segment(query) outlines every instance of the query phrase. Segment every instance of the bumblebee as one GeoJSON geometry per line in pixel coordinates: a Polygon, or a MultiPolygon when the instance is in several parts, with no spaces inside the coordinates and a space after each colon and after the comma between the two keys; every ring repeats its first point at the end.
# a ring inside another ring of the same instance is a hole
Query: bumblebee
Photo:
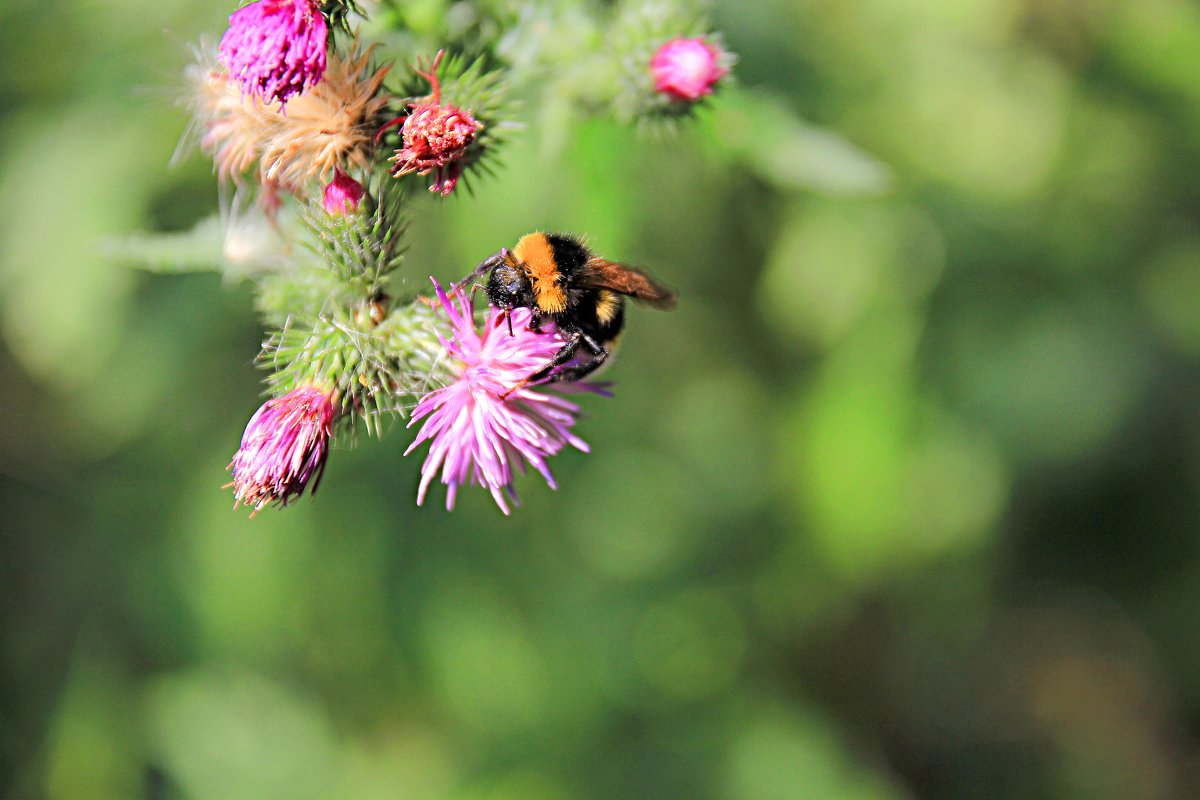
{"type": "Polygon", "coordinates": [[[511,250],[505,248],[486,259],[464,280],[464,284],[485,273],[488,277],[484,288],[490,303],[510,314],[514,308],[523,307],[532,310],[531,328],[535,330],[546,319],[552,320],[565,338],[563,346],[550,362],[509,390],[514,391],[527,384],[542,381],[576,381],[592,373],[608,359],[618,340],[624,324],[624,297],[632,297],[635,301],[661,309],[673,308],[676,298],[675,292],[657,282],[643,270],[606,260],[591,253],[580,240],[570,235],[535,232],[523,236],[511,250]],[[586,357],[576,360],[581,348],[587,351],[586,357]]]}

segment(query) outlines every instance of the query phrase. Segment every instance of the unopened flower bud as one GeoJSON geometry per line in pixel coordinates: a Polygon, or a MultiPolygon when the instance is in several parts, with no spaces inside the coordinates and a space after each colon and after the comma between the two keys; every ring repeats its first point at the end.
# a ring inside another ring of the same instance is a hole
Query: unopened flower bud
{"type": "Polygon", "coordinates": [[[356,180],[338,168],[335,172],[333,180],[324,188],[323,197],[323,208],[328,214],[336,216],[357,213],[362,199],[365,193],[364,187],[356,180]]]}
{"type": "Polygon", "coordinates": [[[266,402],[253,416],[245,429],[240,446],[229,467],[232,471],[236,505],[252,506],[255,513],[270,502],[283,505],[302,494],[311,482],[314,493],[326,463],[332,424],[336,411],[330,393],[312,386],[304,386],[266,402]]]}
{"type": "Polygon", "coordinates": [[[328,32],[327,24],[315,0],[259,0],[235,11],[230,17],[230,24],[220,42],[220,55],[232,78],[245,93],[268,103],[278,101],[282,106],[292,96],[303,92],[317,84],[325,73],[328,32]]]}
{"type": "Polygon", "coordinates": [[[650,65],[655,81],[655,90],[668,95],[674,100],[692,102],[712,93],[713,87],[729,70],[720,63],[723,52],[714,45],[707,43],[701,36],[693,39],[676,38],[663,44],[653,56],[650,65]]]}

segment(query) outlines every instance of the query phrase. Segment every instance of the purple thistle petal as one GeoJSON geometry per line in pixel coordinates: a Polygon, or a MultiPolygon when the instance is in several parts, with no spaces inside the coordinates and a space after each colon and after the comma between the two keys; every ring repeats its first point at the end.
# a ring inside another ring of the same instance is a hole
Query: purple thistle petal
{"type": "MultiPolygon", "coordinates": [[[[453,297],[434,281],[435,297],[452,333],[450,338],[441,337],[448,354],[460,362],[457,380],[431,392],[419,400],[408,425],[423,424],[406,455],[428,440],[431,444],[422,469],[417,501],[421,505],[435,476],[447,487],[447,509],[452,509],[460,486],[468,483],[485,487],[503,513],[510,514],[510,505],[520,505],[513,486],[514,469],[524,472],[527,464],[541,474],[551,488],[558,487],[548,466],[548,459],[569,445],[587,453],[589,447],[569,430],[578,417],[579,407],[562,397],[542,393],[526,385],[500,397],[551,360],[563,345],[563,338],[548,324],[538,333],[529,328],[532,312],[522,307],[511,311],[513,332],[510,336],[504,311],[492,308],[481,330],[476,326],[471,302],[461,288],[452,287],[453,297]]],[[[576,383],[574,389],[597,390],[592,385],[576,383]]]]}
{"type": "Polygon", "coordinates": [[[254,514],[269,502],[284,505],[304,492],[311,481],[314,493],[325,468],[332,425],[336,411],[329,393],[311,386],[306,386],[267,401],[254,414],[247,425],[238,450],[228,468],[232,471],[236,505],[254,506],[254,514]]]}
{"type": "Polygon", "coordinates": [[[260,0],[235,11],[230,17],[230,24],[220,42],[220,55],[233,80],[241,86],[243,92],[267,103],[278,101],[283,107],[291,96],[302,93],[318,83],[325,73],[328,33],[327,24],[315,0],[260,0]]]}

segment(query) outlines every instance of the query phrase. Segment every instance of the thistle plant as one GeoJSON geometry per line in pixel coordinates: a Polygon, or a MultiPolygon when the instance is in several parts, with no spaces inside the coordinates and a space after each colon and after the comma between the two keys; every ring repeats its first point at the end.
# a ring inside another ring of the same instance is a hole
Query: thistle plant
{"type": "MultiPolygon", "coordinates": [[[[435,477],[446,486],[449,509],[462,485],[481,485],[506,515],[516,500],[513,474],[531,466],[554,487],[548,460],[564,448],[589,449],[572,430],[580,410],[564,394],[601,390],[592,384],[547,381],[526,385],[526,378],[546,367],[564,344],[552,321],[537,320],[530,310],[477,307],[471,285],[425,288],[424,269],[405,263],[410,218],[423,204],[447,202],[472,181],[487,176],[523,117],[511,98],[518,84],[547,85],[547,74],[564,78],[553,85],[576,107],[577,118],[604,113],[634,124],[679,120],[726,81],[733,58],[685,1],[576,6],[571,14],[533,2],[500,14],[488,3],[475,10],[496,23],[441,42],[432,52],[416,49],[420,36],[388,36],[386,21],[368,21],[363,5],[345,0],[259,0],[233,10],[218,48],[198,48],[187,99],[202,152],[212,160],[217,179],[232,190],[224,252],[214,265],[232,277],[251,280],[267,333],[259,358],[268,398],[250,420],[230,465],[235,502],[258,510],[313,491],[331,456],[332,441],[351,440],[357,428],[381,438],[393,418],[421,426],[407,453],[429,444],[416,502],[421,502],[435,477]],[[385,38],[395,59],[383,61],[370,35],[385,38]],[[538,22],[564,30],[531,37],[530,24],[538,22]],[[573,32],[586,47],[555,46],[573,32]]],[[[169,270],[152,238],[145,239],[155,265],[169,270]]]]}

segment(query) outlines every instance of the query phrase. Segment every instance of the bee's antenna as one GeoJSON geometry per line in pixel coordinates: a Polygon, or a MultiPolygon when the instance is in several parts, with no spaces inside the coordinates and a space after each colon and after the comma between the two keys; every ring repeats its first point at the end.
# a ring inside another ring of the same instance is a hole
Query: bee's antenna
{"type": "Polygon", "coordinates": [[[508,258],[509,252],[507,248],[503,248],[498,253],[494,254],[483,261],[468,275],[455,285],[458,287],[463,287],[480,276],[490,271],[500,265],[508,258]]]}
{"type": "Polygon", "coordinates": [[[505,308],[505,315],[507,322],[509,332],[511,337],[515,335],[513,331],[512,322],[512,308],[505,308]]]}

